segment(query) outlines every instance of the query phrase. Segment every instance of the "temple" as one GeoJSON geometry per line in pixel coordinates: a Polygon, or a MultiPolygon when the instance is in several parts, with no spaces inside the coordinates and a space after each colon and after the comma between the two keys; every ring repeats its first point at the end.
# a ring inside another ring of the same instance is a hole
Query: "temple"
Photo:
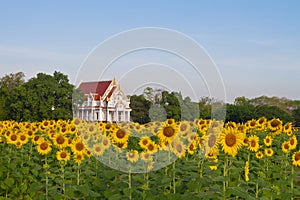
{"type": "Polygon", "coordinates": [[[85,101],[78,108],[76,112],[76,117],[80,118],[87,121],[96,121],[117,122],[115,123],[122,122],[130,122],[130,116],[131,108],[129,107],[130,101],[121,89],[120,84],[118,84],[115,78],[112,80],[107,81],[89,82],[82,82],[78,88],[84,93],[85,97],[85,101]]]}

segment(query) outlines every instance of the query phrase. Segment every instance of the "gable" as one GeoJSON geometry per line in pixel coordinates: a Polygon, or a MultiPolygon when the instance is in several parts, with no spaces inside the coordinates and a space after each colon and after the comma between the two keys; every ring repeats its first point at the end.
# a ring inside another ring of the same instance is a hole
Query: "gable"
{"type": "Polygon", "coordinates": [[[95,99],[95,100],[99,100],[99,97],[104,95],[104,94],[112,82],[111,79],[110,81],[106,81],[92,82],[82,82],[79,86],[78,88],[85,94],[87,95],[93,93],[91,94],[96,94],[95,99]]]}

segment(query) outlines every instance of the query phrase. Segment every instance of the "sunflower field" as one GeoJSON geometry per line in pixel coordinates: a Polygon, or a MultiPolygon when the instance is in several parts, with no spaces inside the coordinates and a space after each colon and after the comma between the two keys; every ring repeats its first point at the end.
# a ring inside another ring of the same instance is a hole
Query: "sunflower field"
{"type": "Polygon", "coordinates": [[[145,124],[132,123],[118,124],[99,122],[87,122],[77,119],[69,121],[59,120],[45,120],[41,122],[26,122],[0,121],[0,199],[258,199],[300,199],[300,149],[298,144],[299,132],[291,123],[284,123],[279,119],[267,120],[264,116],[241,124],[233,122],[224,123],[218,120],[198,119],[191,121],[183,121],[177,122],[172,119],[168,119],[164,122],[152,122],[145,124]]]}

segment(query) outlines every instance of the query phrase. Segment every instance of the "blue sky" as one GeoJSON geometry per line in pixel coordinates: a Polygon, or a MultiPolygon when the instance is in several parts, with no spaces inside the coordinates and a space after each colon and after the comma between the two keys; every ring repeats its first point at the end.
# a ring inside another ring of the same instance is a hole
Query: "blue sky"
{"type": "Polygon", "coordinates": [[[217,66],[223,80],[226,93],[226,101],[231,102],[238,96],[245,96],[249,98],[257,97],[262,95],[284,97],[292,99],[300,99],[300,12],[300,1],[279,1],[275,0],[255,1],[215,1],[210,1],[58,1],[0,1],[0,78],[6,74],[23,71],[28,79],[40,72],[51,73],[56,70],[68,74],[71,82],[75,82],[76,73],[84,60],[97,45],[109,37],[120,32],[141,27],[159,27],[171,29],[181,32],[191,37],[203,46],[217,66]]]}

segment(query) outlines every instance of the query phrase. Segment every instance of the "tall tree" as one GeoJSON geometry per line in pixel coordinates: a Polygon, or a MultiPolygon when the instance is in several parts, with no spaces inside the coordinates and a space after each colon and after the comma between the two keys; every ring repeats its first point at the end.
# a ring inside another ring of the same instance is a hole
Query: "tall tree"
{"type": "Polygon", "coordinates": [[[20,121],[40,121],[46,119],[72,119],[72,95],[74,86],[70,84],[67,76],[59,72],[54,72],[53,76],[47,74],[41,73],[37,74],[37,76],[31,79],[27,82],[14,91],[12,97],[10,98],[11,108],[10,118],[20,121]]]}
{"type": "Polygon", "coordinates": [[[142,95],[134,95],[130,97],[130,107],[132,108],[131,115],[131,120],[142,124],[149,122],[150,122],[149,111],[149,110],[151,106],[151,102],[148,100],[142,95]]]}

